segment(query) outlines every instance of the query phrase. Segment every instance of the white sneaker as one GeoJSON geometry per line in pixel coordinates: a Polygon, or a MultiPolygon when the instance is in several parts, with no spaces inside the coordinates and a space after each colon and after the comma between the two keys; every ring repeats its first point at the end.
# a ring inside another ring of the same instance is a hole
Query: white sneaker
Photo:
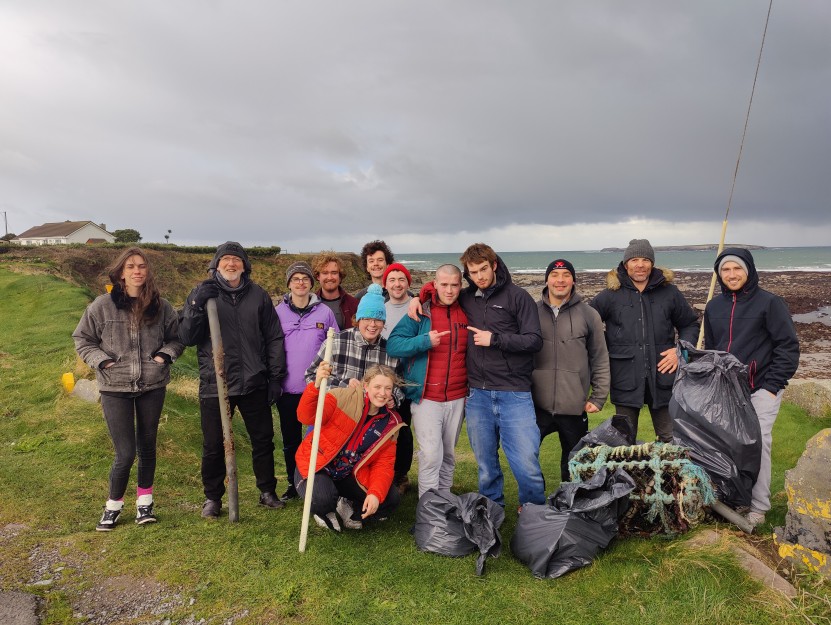
{"type": "Polygon", "coordinates": [[[748,522],[754,527],[761,525],[765,523],[765,513],[751,510],[745,517],[748,522]]]}
{"type": "Polygon", "coordinates": [[[349,529],[358,530],[362,529],[363,525],[362,520],[355,520],[352,518],[353,512],[352,502],[346,498],[340,497],[338,500],[336,508],[337,513],[343,521],[345,527],[349,529]]]}
{"type": "Polygon", "coordinates": [[[337,532],[341,532],[341,528],[337,517],[334,511],[326,514],[325,518],[319,516],[315,514],[314,519],[318,526],[330,529],[337,532]]]}

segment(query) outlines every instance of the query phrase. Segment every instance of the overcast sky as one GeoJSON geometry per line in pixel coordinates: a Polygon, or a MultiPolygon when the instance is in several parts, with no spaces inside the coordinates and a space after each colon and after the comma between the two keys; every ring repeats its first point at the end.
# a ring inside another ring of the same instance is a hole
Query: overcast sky
{"type": "MultiPolygon", "coordinates": [[[[145,241],[161,241],[169,228],[172,242],[214,244],[231,238],[247,245],[280,245],[290,252],[326,250],[356,251],[369,239],[384,238],[396,252],[457,251],[481,239],[500,251],[593,249],[625,245],[632,236],[647,237],[656,245],[717,242],[725,213],[768,7],[768,0],[636,1],[429,1],[349,0],[120,2],[4,0],[0,4],[0,211],[7,212],[9,231],[18,233],[45,222],[91,219],[112,229],[137,228],[145,241]]],[[[831,1],[779,0],[773,7],[728,227],[727,241],[775,246],[831,245],[831,1]]]]}

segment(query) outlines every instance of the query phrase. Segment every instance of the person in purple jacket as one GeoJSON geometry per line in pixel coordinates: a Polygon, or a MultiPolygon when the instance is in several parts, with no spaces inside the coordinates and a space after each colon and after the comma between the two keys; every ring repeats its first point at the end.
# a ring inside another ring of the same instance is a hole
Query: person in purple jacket
{"type": "Polygon", "coordinates": [[[290,486],[281,497],[284,501],[299,497],[293,482],[296,465],[295,454],[302,440],[302,429],[297,417],[297,408],[302,394],[306,387],[304,376],[306,370],[314,359],[331,326],[337,333],[339,329],[333,312],[312,291],[314,280],[311,266],[301,261],[293,264],[286,270],[288,292],[276,309],[283,331],[288,373],[282,382],[282,393],[277,402],[286,468],[290,486]]]}

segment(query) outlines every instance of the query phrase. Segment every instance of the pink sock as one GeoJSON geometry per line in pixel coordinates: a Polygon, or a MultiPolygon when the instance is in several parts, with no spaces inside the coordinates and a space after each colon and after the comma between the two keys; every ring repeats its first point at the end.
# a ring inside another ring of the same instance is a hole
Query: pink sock
{"type": "Polygon", "coordinates": [[[153,493],[153,486],[152,486],[148,488],[137,487],[137,497],[139,497],[143,495],[152,495],[153,493]]]}

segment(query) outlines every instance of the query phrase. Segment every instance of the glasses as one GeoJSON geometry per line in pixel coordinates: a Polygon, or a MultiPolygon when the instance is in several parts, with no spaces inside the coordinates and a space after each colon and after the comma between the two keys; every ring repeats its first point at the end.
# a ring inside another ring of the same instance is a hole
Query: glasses
{"type": "Polygon", "coordinates": [[[385,322],[384,321],[384,320],[366,318],[362,320],[366,321],[367,325],[379,325],[383,326],[385,322]]]}
{"type": "Polygon", "coordinates": [[[311,281],[308,277],[304,276],[305,277],[295,277],[291,278],[290,282],[293,284],[302,284],[311,283],[311,281]]]}

